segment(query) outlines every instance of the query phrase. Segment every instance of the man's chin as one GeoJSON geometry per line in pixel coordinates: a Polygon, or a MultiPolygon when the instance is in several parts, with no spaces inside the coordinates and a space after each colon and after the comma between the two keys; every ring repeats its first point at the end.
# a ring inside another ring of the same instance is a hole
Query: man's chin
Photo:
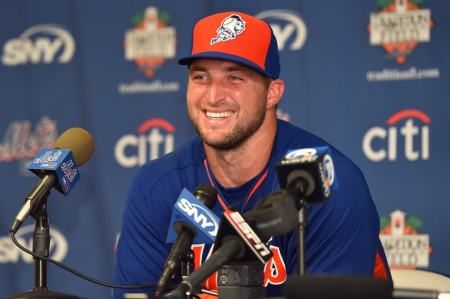
{"type": "Polygon", "coordinates": [[[210,147],[215,149],[218,150],[230,150],[238,146],[239,144],[236,143],[229,140],[220,139],[202,138],[203,142],[210,147]]]}

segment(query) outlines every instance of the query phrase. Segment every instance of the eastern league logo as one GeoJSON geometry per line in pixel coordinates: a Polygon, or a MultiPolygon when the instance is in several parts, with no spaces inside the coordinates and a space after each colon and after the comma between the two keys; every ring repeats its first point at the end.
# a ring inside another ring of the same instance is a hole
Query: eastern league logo
{"type": "Polygon", "coordinates": [[[149,78],[154,76],[156,70],[168,59],[174,58],[176,54],[176,32],[175,27],[169,27],[171,19],[167,13],[161,12],[155,7],[147,7],[143,13],[136,14],[132,19],[132,28],[126,32],[124,45],[125,49],[125,60],[134,61],[139,68],[144,74],[144,76],[149,78]]]}
{"type": "Polygon", "coordinates": [[[375,0],[380,10],[378,13],[371,13],[370,18],[369,30],[370,34],[370,44],[376,46],[382,46],[388,54],[388,58],[395,59],[398,64],[404,64],[408,55],[412,53],[419,43],[431,42],[431,28],[435,25],[431,18],[431,10],[420,8],[427,0],[375,0]]]}
{"type": "Polygon", "coordinates": [[[429,243],[429,235],[419,233],[423,226],[423,222],[418,218],[414,216],[409,216],[405,213],[397,209],[388,216],[382,217],[380,221],[381,227],[380,234],[380,238],[384,248],[389,264],[391,268],[425,268],[429,266],[429,256],[432,251],[432,249],[429,243]]]}

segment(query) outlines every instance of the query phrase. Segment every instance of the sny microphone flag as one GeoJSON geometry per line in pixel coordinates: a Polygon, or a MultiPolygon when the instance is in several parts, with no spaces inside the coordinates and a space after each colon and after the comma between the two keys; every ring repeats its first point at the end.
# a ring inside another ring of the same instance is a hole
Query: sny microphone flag
{"type": "Polygon", "coordinates": [[[54,187],[63,194],[67,195],[80,179],[80,174],[77,167],[76,162],[72,154],[71,150],[65,149],[42,149],[28,167],[28,169],[40,177],[52,170],[56,175],[58,179],[58,184],[54,187]]]}
{"type": "Polygon", "coordinates": [[[166,241],[166,243],[174,243],[177,238],[177,235],[173,227],[175,223],[181,221],[187,223],[192,224],[197,233],[194,239],[194,243],[200,243],[209,244],[213,243],[217,234],[220,220],[216,215],[212,212],[199,200],[190,192],[184,188],[181,193],[176,202],[173,209],[166,241]]]}

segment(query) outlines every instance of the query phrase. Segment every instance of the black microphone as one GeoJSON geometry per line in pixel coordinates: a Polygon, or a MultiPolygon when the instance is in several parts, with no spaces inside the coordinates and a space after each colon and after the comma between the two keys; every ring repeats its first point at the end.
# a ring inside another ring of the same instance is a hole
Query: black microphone
{"type": "Polygon", "coordinates": [[[328,146],[295,150],[287,154],[280,162],[277,166],[277,172],[281,188],[288,190],[295,198],[303,200],[307,203],[316,203],[326,201],[331,195],[331,190],[337,184],[333,184],[335,180],[334,165],[330,155],[328,146]]]}
{"type": "MultiPolygon", "coordinates": [[[[175,272],[181,261],[189,252],[195,236],[196,232],[195,228],[190,223],[178,221],[179,222],[174,223],[174,229],[178,236],[175,242],[172,246],[171,250],[164,266],[164,268],[157,285],[155,293],[158,296],[164,292],[167,282],[175,272]]],[[[214,206],[217,198],[217,190],[212,186],[208,184],[200,184],[193,193],[195,197],[201,201],[210,209],[214,206]]]]}
{"type": "Polygon", "coordinates": [[[55,143],[54,149],[70,150],[71,157],[68,152],[67,159],[60,159],[63,151],[47,150],[42,151],[32,160],[38,163],[42,162],[39,168],[29,169],[42,178],[33,188],[26,198],[21,210],[17,214],[11,227],[10,232],[15,234],[27,217],[43,205],[47,196],[52,188],[54,188],[66,195],[74,183],[72,185],[72,180],[77,174],[77,170],[76,166],[80,166],[90,159],[94,149],[94,141],[92,135],[84,129],[78,128],[71,128],[58,137],[55,143]],[[73,161],[71,155],[75,161],[73,161]]]}
{"type": "Polygon", "coordinates": [[[288,191],[281,189],[267,195],[257,203],[253,209],[245,213],[244,216],[245,220],[249,223],[251,227],[254,227],[258,235],[265,242],[271,238],[269,237],[285,234],[293,230],[297,224],[297,211],[293,197],[288,191]]]}
{"type": "Polygon", "coordinates": [[[164,298],[181,298],[191,291],[204,280],[228,262],[259,261],[263,264],[271,258],[272,254],[270,250],[264,243],[272,236],[284,234],[289,232],[295,227],[297,214],[295,204],[286,191],[281,191],[272,193],[261,200],[253,209],[242,216],[239,212],[231,210],[226,210],[223,215],[216,240],[214,244],[215,250],[211,256],[190,276],[181,282],[177,288],[164,296],[164,298]],[[262,241],[259,235],[259,232],[263,237],[262,241]],[[257,228],[256,233],[252,227],[257,228]],[[270,213],[272,213],[273,217],[271,220],[270,213]]]}
{"type": "Polygon", "coordinates": [[[280,187],[286,189],[294,197],[296,205],[298,209],[298,245],[297,249],[298,265],[298,270],[300,275],[306,274],[306,266],[305,255],[306,249],[305,240],[307,220],[307,204],[325,202],[331,195],[332,189],[336,188],[337,183],[335,177],[334,165],[330,154],[330,150],[328,146],[317,147],[293,150],[286,154],[283,160],[277,165],[277,169],[280,187]]]}

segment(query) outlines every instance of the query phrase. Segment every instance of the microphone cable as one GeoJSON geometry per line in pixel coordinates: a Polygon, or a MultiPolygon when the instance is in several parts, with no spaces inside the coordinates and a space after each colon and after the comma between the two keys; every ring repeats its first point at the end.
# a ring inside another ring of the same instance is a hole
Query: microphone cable
{"type": "Polygon", "coordinates": [[[77,271],[72,268],[50,258],[34,253],[23,246],[17,241],[13,232],[11,231],[10,236],[14,244],[20,249],[30,255],[36,258],[49,262],[83,279],[99,285],[112,288],[125,289],[153,288],[157,286],[152,284],[144,285],[118,285],[96,279],[88,276],[77,271]]]}
{"type": "MultiPolygon", "coordinates": [[[[121,289],[132,289],[151,288],[155,288],[157,284],[139,285],[118,285],[96,279],[86,275],[72,268],[50,258],[34,253],[26,248],[17,241],[13,232],[11,232],[10,236],[14,244],[20,249],[26,253],[36,258],[46,261],[55,265],[83,279],[96,284],[107,287],[121,289]]],[[[219,295],[215,292],[204,289],[201,289],[201,292],[206,294],[218,296],[219,295]]],[[[196,294],[191,294],[191,296],[197,299],[202,299],[196,294]]]]}

